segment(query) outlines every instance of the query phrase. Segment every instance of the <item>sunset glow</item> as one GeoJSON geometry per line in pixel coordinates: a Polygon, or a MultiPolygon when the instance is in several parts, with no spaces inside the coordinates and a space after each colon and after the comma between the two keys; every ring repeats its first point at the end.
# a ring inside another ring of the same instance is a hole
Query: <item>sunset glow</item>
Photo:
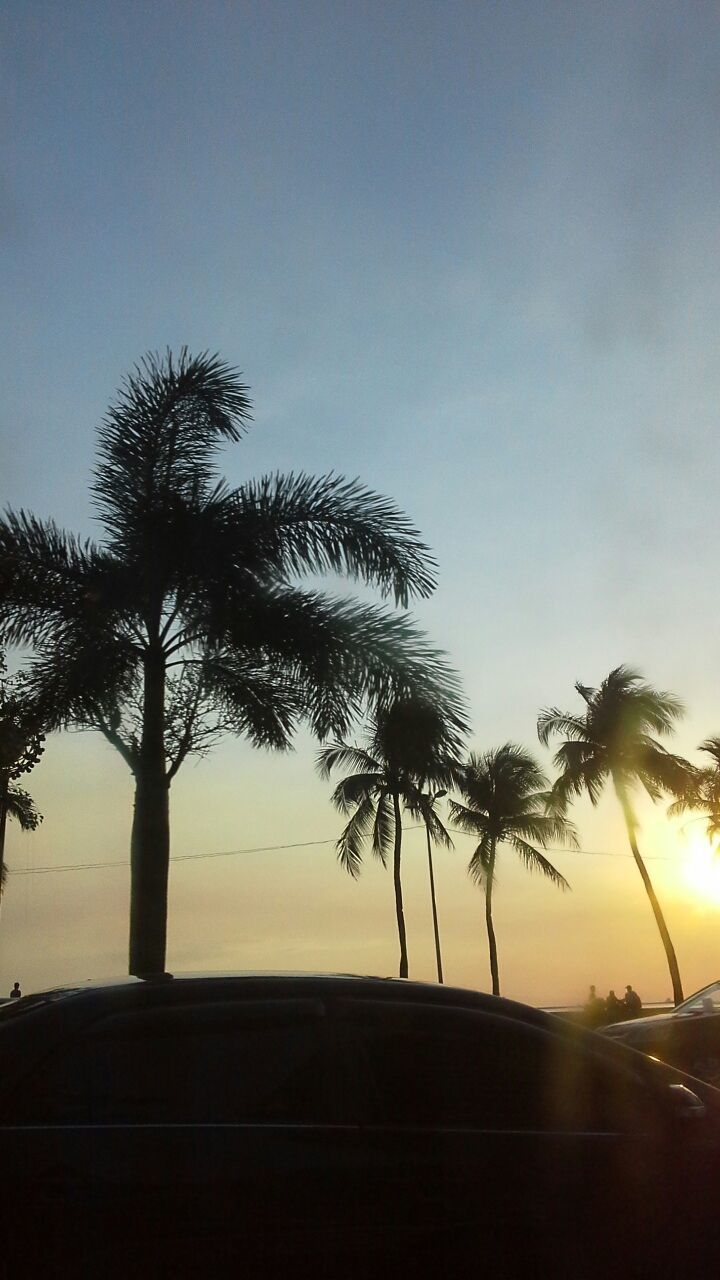
{"type": "Polygon", "coordinates": [[[687,837],[687,846],[684,854],[682,875],[685,883],[694,893],[706,903],[720,906],[720,852],[700,830],[687,837]]]}

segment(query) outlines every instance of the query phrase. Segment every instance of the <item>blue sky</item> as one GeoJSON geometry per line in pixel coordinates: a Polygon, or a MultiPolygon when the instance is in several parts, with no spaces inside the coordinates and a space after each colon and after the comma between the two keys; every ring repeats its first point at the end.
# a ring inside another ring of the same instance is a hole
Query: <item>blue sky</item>
{"type": "MultiPolygon", "coordinates": [[[[87,489],[96,427],[124,372],[150,347],[215,348],[243,369],[256,405],[250,437],[222,459],[230,481],[273,469],[357,474],[409,511],[440,559],[440,589],[417,613],[462,672],[473,711],[476,746],[532,737],[539,704],[572,702],[573,680],[597,681],[620,660],[634,663],[689,702],[683,749],[720,728],[714,583],[718,458],[718,14],[711,4],[421,3],[105,3],[35,3],[7,3],[1,18],[5,181],[0,212],[5,323],[0,497],[88,534],[93,531],[87,489]]],[[[236,743],[177,781],[175,849],[237,847],[332,835],[338,822],[312,772],[312,745],[304,740],[291,762],[255,756],[236,743]]],[[[47,820],[33,840],[12,838],[10,865],[119,856],[127,845],[130,791],[122,765],[90,738],[54,740],[33,780],[47,820]],[[78,778],[98,801],[98,830],[87,816],[78,778]]],[[[2,982],[19,968],[42,981],[70,963],[123,967],[125,880],[108,899],[104,874],[55,876],[53,897],[77,926],[77,947],[65,958],[37,877],[21,918],[8,889],[0,954],[2,982]],[[105,913],[114,921],[92,939],[82,930],[105,913]],[[47,939],[41,964],[34,914],[47,939]]],[[[232,955],[236,931],[223,924],[218,899],[254,885],[245,932],[261,913],[267,961],[275,957],[279,872],[263,864],[247,873],[213,871],[218,887],[194,918],[197,885],[184,891],[179,870],[172,939],[196,938],[187,962],[212,961],[202,926],[232,955]]],[[[377,925],[379,954],[363,948],[378,913],[391,911],[390,882],[370,876],[333,906],[358,932],[350,955],[305,900],[298,967],[326,949],[326,967],[394,967],[390,914],[377,925]]],[[[542,946],[545,910],[556,911],[569,953],[581,957],[587,926],[577,906],[510,872],[502,923],[509,951],[532,931],[542,946]]],[[[480,901],[453,869],[457,980],[485,981],[480,901]]],[[[641,886],[628,877],[629,937],[650,935],[635,968],[656,989],[666,982],[641,886]]],[[[552,998],[561,979],[548,955],[547,993],[519,962],[512,994],[552,998]]],[[[607,930],[618,917],[611,876],[593,863],[591,879],[607,930]]],[[[622,837],[610,810],[584,823],[604,848],[622,837]]],[[[691,973],[702,982],[706,962],[688,925],[691,973]]],[[[604,984],[602,932],[585,979],[604,984]]],[[[326,850],[319,884],[339,876],[326,850]]]]}

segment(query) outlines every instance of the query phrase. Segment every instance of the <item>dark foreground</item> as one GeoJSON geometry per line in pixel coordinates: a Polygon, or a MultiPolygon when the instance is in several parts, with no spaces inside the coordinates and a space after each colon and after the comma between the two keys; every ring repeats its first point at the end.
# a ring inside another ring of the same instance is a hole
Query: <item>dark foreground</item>
{"type": "Polygon", "coordinates": [[[24,998],[0,1010],[0,1187],[3,1275],[142,1276],[268,1275],[299,1276],[482,1275],[486,1277],[717,1277],[720,1185],[720,1093],[600,1037],[521,1005],[469,992],[405,982],[361,978],[246,975],[125,982],[24,998]]]}

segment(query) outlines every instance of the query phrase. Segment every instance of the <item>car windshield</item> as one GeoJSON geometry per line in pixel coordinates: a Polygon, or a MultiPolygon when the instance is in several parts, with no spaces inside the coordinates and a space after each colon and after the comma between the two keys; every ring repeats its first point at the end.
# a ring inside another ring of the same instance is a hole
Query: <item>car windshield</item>
{"type": "Polygon", "coordinates": [[[720,980],[696,993],[678,1006],[675,1012],[676,1016],[695,1016],[699,1014],[720,1012],[720,980]]]}

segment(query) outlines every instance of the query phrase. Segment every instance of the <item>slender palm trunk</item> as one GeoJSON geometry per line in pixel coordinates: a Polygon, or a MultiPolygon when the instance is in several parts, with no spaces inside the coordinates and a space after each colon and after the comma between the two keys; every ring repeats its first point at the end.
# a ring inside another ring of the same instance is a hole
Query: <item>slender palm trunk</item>
{"type": "Polygon", "coordinates": [[[395,793],[393,797],[394,819],[395,820],[393,870],[397,924],[400,948],[399,977],[408,978],[408,957],[402,893],[401,874],[402,819],[399,795],[395,793]]]}
{"type": "Polygon", "coordinates": [[[672,984],[674,1004],[679,1004],[684,998],[678,963],[672,941],[658,900],[646,867],[640,853],[635,835],[636,825],[632,809],[626,798],[619,796],[623,811],[630,846],[648,896],[665,951],[672,984]]]}
{"type": "Polygon", "coordinates": [[[3,887],[4,855],[8,810],[9,785],[10,785],[9,773],[3,772],[0,776],[0,902],[2,898],[3,887]]]}
{"type": "Polygon", "coordinates": [[[432,844],[429,824],[426,824],[429,875],[436,958],[438,981],[442,985],[444,981],[442,966],[438,920],[435,889],[432,853],[432,844]]]}
{"type": "Polygon", "coordinates": [[[161,650],[150,649],[144,659],[144,685],[143,730],[139,762],[135,772],[136,781],[135,800],[131,840],[131,882],[129,972],[135,975],[157,974],[165,971],[169,853],[169,786],[164,745],[165,691],[165,660],[161,650]]]}
{"type": "Polygon", "coordinates": [[[495,996],[500,994],[497,948],[492,913],[492,896],[496,850],[496,845],[493,839],[485,892],[485,915],[488,938],[490,966],[492,983],[492,992],[495,996]]]}

